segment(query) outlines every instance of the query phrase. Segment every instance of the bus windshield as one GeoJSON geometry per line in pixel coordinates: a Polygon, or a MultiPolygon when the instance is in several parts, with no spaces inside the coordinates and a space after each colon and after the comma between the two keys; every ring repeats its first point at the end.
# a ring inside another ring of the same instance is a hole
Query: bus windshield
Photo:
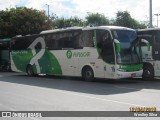
{"type": "Polygon", "coordinates": [[[135,31],[129,30],[112,30],[112,34],[113,38],[114,39],[118,40],[120,44],[120,51],[116,53],[116,59],[118,64],[135,64],[140,63],[140,48],[138,42],[136,44],[135,42],[137,38],[137,35],[135,31]]]}

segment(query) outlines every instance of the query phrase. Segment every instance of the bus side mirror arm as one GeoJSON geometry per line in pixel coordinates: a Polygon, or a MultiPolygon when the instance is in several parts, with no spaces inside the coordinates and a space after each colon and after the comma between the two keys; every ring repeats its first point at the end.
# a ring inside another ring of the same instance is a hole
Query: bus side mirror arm
{"type": "Polygon", "coordinates": [[[116,53],[120,53],[121,49],[120,42],[116,39],[114,39],[115,47],[116,53]]]}

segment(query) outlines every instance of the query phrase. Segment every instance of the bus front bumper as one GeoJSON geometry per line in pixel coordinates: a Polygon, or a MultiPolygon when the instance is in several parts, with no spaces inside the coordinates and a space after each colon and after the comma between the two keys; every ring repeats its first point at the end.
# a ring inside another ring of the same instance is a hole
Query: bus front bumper
{"type": "Polygon", "coordinates": [[[141,77],[143,73],[143,70],[138,70],[140,71],[129,72],[125,72],[117,71],[117,72],[115,76],[116,79],[126,78],[130,78],[141,77]]]}

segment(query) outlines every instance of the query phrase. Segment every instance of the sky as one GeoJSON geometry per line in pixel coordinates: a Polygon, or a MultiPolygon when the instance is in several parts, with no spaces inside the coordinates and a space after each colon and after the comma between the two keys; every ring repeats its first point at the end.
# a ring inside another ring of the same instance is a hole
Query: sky
{"type": "MultiPolygon", "coordinates": [[[[110,19],[115,19],[117,11],[126,11],[126,10],[130,13],[131,17],[143,23],[149,21],[149,0],[0,0],[0,10],[4,10],[7,8],[19,7],[23,7],[34,8],[40,10],[44,10],[48,15],[48,4],[49,6],[49,13],[51,14],[55,14],[59,17],[62,17],[69,18],[72,16],[76,16],[82,19],[84,19],[87,15],[88,14],[93,13],[97,13],[97,12],[104,15],[110,19]]],[[[152,15],[153,21],[153,25],[156,26],[157,26],[157,16],[153,15],[159,13],[160,15],[160,0],[152,0],[152,9],[153,17],[152,15]]],[[[160,17],[159,19],[159,27],[160,25],[160,17]]]]}

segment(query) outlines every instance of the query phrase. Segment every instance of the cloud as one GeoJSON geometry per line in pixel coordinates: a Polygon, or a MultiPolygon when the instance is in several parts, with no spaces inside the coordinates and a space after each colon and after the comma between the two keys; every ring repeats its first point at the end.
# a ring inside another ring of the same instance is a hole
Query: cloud
{"type": "Polygon", "coordinates": [[[19,2],[20,1],[22,0],[0,0],[0,10],[5,10],[7,8],[11,8],[16,7],[16,6],[19,2]]]}
{"type": "Polygon", "coordinates": [[[122,0],[98,0],[100,1],[94,0],[87,0],[87,3],[86,0],[72,0],[72,2],[74,2],[77,6],[76,5],[76,10],[82,13],[93,12],[99,12],[107,16],[111,17],[111,18],[116,16],[117,11],[122,10],[120,11],[124,11],[126,10],[130,12],[132,14],[134,14],[134,16],[138,16],[140,7],[137,7],[138,5],[143,6],[143,11],[142,13],[143,15],[146,10],[147,12],[147,8],[144,6],[149,3],[146,2],[146,0],[141,0],[141,2],[134,0],[130,0],[126,1],[122,0]],[[136,13],[138,14],[135,14],[136,13]]]}
{"type": "MultiPolygon", "coordinates": [[[[78,11],[81,16],[83,16],[87,14],[87,12],[97,12],[101,13],[110,18],[115,18],[116,16],[117,11],[125,11],[125,10],[129,11],[129,12],[133,18],[141,22],[148,21],[149,21],[149,0],[98,0],[100,1],[94,0],[71,0],[76,6],[75,5],[75,10],[78,11]]],[[[160,5],[156,3],[159,3],[159,0],[152,0],[152,5],[153,21],[154,25],[155,23],[155,18],[154,13],[160,13],[160,5]]]]}
{"type": "MultiPolygon", "coordinates": [[[[139,21],[147,21],[149,16],[149,0],[98,0],[100,1],[96,0],[4,0],[0,0],[0,10],[17,6],[25,6],[30,8],[34,8],[40,10],[45,10],[47,15],[47,11],[48,9],[46,4],[48,4],[50,13],[51,14],[53,13],[60,17],[66,17],[77,16],[83,19],[84,19],[87,14],[87,13],[96,12],[103,14],[108,17],[111,18],[115,18],[116,16],[117,11],[125,11],[125,10],[129,11],[132,17],[139,21]]],[[[152,0],[153,5],[153,21],[156,21],[156,16],[154,16],[155,13],[160,13],[160,7],[158,3],[159,3],[159,0],[152,0]]]]}

